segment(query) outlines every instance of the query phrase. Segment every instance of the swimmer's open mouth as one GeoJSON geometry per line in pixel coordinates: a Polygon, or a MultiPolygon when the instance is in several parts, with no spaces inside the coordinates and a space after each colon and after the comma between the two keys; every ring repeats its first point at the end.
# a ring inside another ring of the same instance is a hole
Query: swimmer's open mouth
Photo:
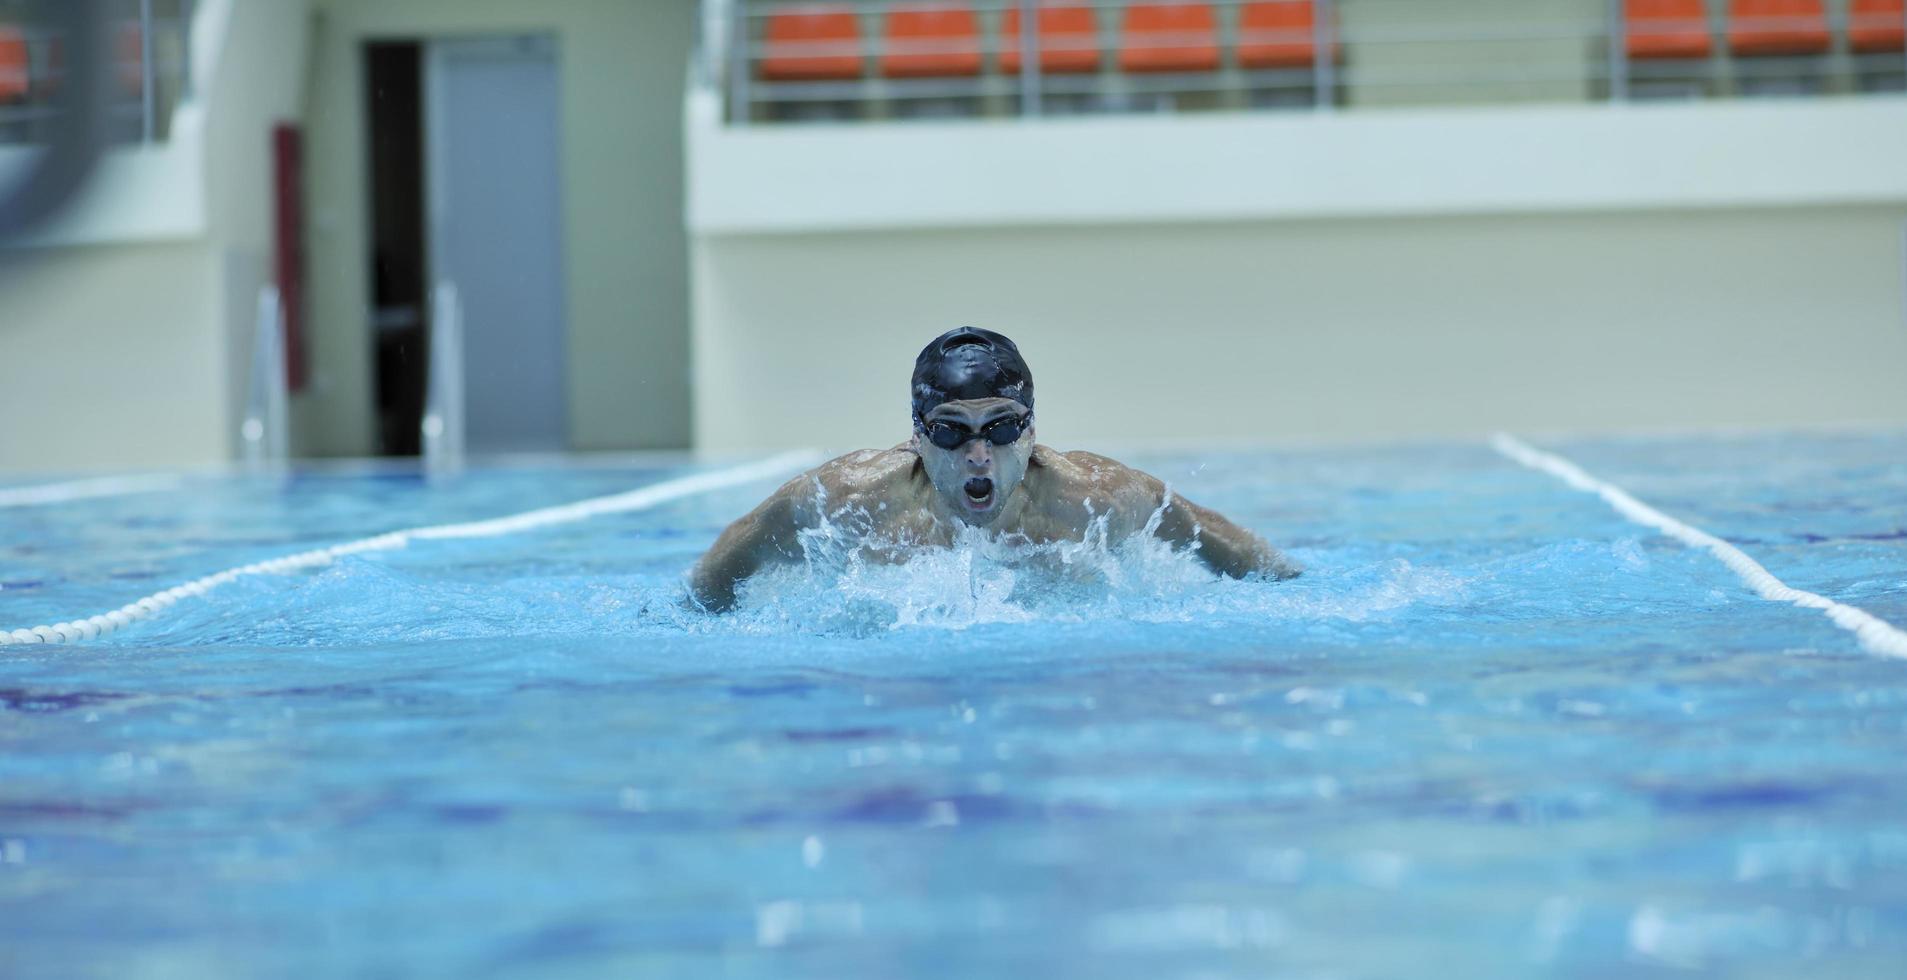
{"type": "Polygon", "coordinates": [[[970,504],[974,506],[982,506],[991,500],[993,493],[993,482],[990,478],[978,477],[967,481],[963,488],[970,504]]]}

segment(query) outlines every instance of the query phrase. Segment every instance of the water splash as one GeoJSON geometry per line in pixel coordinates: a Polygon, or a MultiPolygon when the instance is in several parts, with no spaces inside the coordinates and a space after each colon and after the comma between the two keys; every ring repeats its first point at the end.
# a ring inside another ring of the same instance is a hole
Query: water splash
{"type": "Polygon", "coordinates": [[[1236,581],[1214,574],[1197,559],[1198,541],[1177,549],[1154,534],[1164,510],[1154,511],[1143,531],[1116,543],[1110,539],[1108,514],[1094,515],[1080,539],[1043,542],[963,525],[953,532],[951,547],[933,547],[871,533],[869,515],[845,508],[826,514],[817,527],[801,533],[802,562],[768,570],[746,583],[729,621],[741,630],[865,634],[914,628],[957,629],[999,623],[1086,623],[1110,620],[1157,623],[1248,620],[1256,622],[1324,618],[1363,621],[1421,602],[1448,603],[1461,599],[1463,583],[1454,575],[1394,558],[1334,573],[1326,565],[1295,581],[1276,582],[1256,577],[1236,581]]]}
{"type": "Polygon", "coordinates": [[[944,632],[998,624],[1050,624],[1116,633],[1118,623],[1196,624],[1329,639],[1355,624],[1397,623],[1410,614],[1457,615],[1494,587],[1452,570],[1413,562],[1382,546],[1326,545],[1294,553],[1312,569],[1296,580],[1225,579],[1197,559],[1197,543],[1177,549],[1153,534],[1162,514],[1155,511],[1144,532],[1114,542],[1106,513],[1094,515],[1081,538],[1044,542],[960,524],[937,543],[875,530],[873,514],[839,506],[799,535],[801,560],[765,570],[743,585],[734,611],[712,616],[689,606],[682,576],[689,557],[637,566],[595,549],[551,552],[543,545],[502,552],[493,544],[443,544],[429,554],[355,556],[303,575],[252,579],[190,605],[162,628],[134,630],[124,642],[325,646],[493,638],[634,636],[664,638],[713,636],[870,638],[912,630],[944,632]]]}

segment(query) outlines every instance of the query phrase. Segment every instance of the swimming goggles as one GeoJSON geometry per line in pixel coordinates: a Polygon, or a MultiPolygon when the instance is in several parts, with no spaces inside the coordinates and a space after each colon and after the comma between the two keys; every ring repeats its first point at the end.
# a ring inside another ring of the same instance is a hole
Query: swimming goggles
{"type": "Polygon", "coordinates": [[[995,446],[1004,446],[1017,441],[1032,423],[1032,412],[1023,415],[1003,417],[985,425],[977,432],[961,425],[944,421],[927,421],[917,416],[917,425],[933,445],[946,450],[957,449],[977,437],[984,437],[995,446]]]}

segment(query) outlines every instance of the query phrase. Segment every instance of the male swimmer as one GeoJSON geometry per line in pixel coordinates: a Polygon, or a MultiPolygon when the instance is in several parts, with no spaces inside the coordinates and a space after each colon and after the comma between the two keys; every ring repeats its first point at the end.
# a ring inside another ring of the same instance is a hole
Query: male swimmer
{"type": "Polygon", "coordinates": [[[1255,534],[1167,490],[1162,481],[1106,457],[1079,451],[1062,453],[1034,442],[1034,381],[1014,342],[999,333],[964,326],[936,338],[918,355],[912,378],[913,436],[908,442],[887,450],[864,450],[841,456],[788,482],[750,513],[731,524],[692,569],[690,586],[693,599],[706,610],[723,611],[733,606],[739,584],[769,564],[801,561],[800,531],[817,527],[832,515],[855,514],[857,528],[868,540],[885,543],[880,557],[904,560],[900,545],[950,547],[961,524],[1036,544],[1082,539],[1093,520],[1106,520],[1106,542],[1115,544],[1147,529],[1175,547],[1188,548],[1215,572],[1235,578],[1257,575],[1277,579],[1294,578],[1302,569],[1255,534]]]}

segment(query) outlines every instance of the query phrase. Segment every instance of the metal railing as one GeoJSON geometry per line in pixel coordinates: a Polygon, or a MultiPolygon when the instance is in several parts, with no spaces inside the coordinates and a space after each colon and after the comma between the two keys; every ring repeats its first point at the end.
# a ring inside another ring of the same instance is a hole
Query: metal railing
{"type": "Polygon", "coordinates": [[[1332,109],[1405,104],[1525,101],[1622,101],[1651,98],[1837,94],[1907,89],[1907,51],[1862,40],[1898,27],[1878,21],[1862,0],[1828,0],[1819,17],[1742,17],[1726,0],[1709,0],[1692,19],[1629,18],[1626,0],[1585,0],[1502,15],[1500,5],[1428,4],[1413,0],[794,0],[703,0],[701,77],[723,93],[729,123],[960,116],[1034,116],[1044,113],[1266,108],[1332,109]],[[1060,10],[1074,29],[1060,29],[1060,10]]]}
{"type": "Polygon", "coordinates": [[[163,142],[169,135],[172,110],[190,94],[190,29],[194,0],[0,0],[0,144],[48,144],[69,111],[65,96],[74,72],[92,70],[103,96],[107,135],[117,143],[163,142]],[[101,8],[107,33],[99,44],[74,45],[56,20],[45,13],[48,3],[94,2],[101,8]],[[80,64],[68,51],[101,51],[102,64],[80,64]]]}

